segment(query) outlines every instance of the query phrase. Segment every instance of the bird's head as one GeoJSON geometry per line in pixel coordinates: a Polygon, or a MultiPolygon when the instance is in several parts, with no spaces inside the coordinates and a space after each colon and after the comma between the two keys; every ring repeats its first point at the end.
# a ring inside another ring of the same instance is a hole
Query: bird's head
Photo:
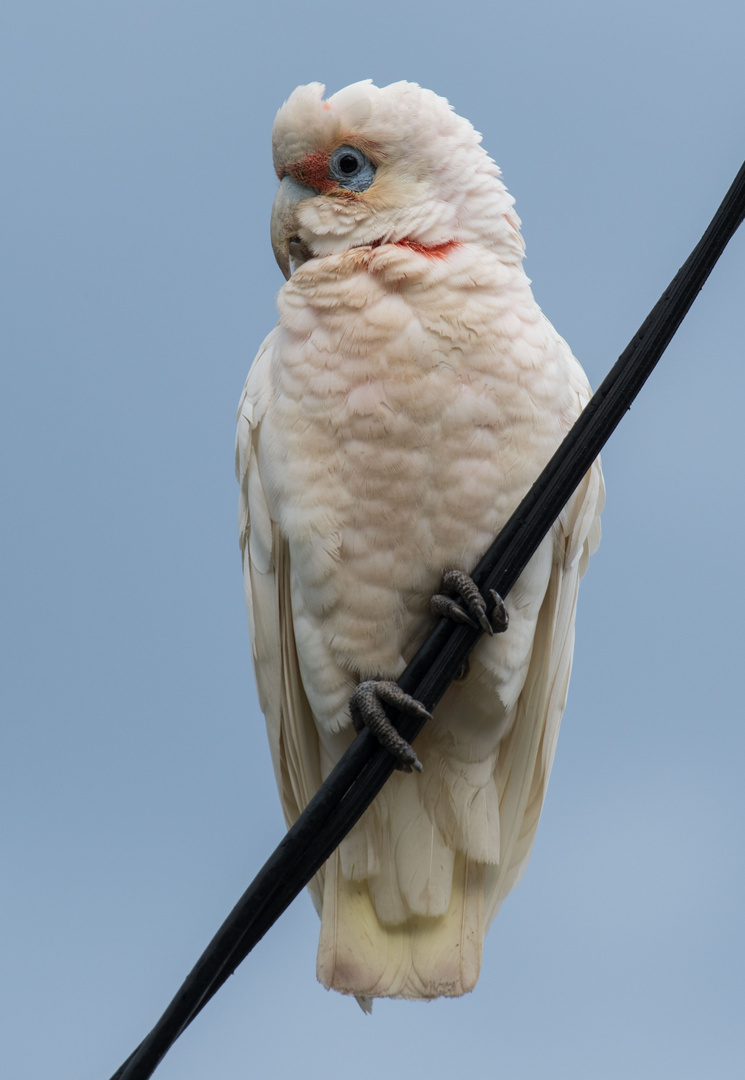
{"type": "Polygon", "coordinates": [[[300,264],[314,257],[335,254],[366,245],[404,242],[421,250],[442,250],[443,245],[478,243],[497,249],[504,262],[520,262],[524,249],[512,200],[499,178],[499,171],[480,145],[481,137],[466,120],[456,115],[445,100],[413,83],[399,82],[380,89],[366,81],[353,84],[323,101],[324,87],[316,82],[296,89],[278,112],[273,129],[273,158],[280,184],[272,213],[271,234],[275,257],[286,278],[300,264]]]}

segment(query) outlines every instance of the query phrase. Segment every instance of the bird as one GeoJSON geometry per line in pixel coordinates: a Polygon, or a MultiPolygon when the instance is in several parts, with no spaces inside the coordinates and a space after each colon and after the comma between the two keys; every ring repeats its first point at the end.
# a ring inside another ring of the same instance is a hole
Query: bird
{"type": "Polygon", "coordinates": [[[308,888],[321,921],[316,976],[325,987],[355,997],[366,1012],[375,998],[431,999],[464,995],[477,985],[487,929],[529,861],[551,769],[572,666],[578,583],[599,540],[604,487],[599,459],[593,464],[499,609],[500,598],[475,596],[469,573],[546,464],[591,396],[588,380],[568,346],[538,307],[522,264],[525,249],[513,200],[473,126],[436,93],[404,80],[380,88],[365,79],[326,97],[322,83],[299,86],[279,109],[272,129],[273,163],[279,184],[271,215],[271,245],[285,281],[277,296],[279,320],[259,349],[240,398],[236,444],[240,543],[255,677],[285,821],[291,825],[364,725],[391,699],[414,713],[422,704],[396,698],[396,680],[440,616],[480,623],[486,632],[414,742],[391,747],[399,767],[308,888]]]}

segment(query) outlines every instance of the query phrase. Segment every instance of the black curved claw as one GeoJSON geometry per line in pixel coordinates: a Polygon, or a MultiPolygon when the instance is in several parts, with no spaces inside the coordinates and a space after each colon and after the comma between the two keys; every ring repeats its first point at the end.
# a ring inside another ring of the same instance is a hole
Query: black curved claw
{"type": "Polygon", "coordinates": [[[495,633],[503,632],[507,629],[508,618],[504,603],[494,590],[489,591],[495,606],[491,614],[487,615],[487,606],[477,586],[469,575],[461,571],[451,569],[444,573],[441,585],[442,592],[434,595],[430,602],[430,611],[437,616],[443,616],[481,629],[491,636],[495,633]],[[463,607],[452,596],[463,602],[463,607]]]}
{"type": "Polygon", "coordinates": [[[495,590],[489,589],[490,595],[494,604],[494,607],[489,617],[494,633],[501,633],[507,630],[509,623],[509,619],[504,602],[499,594],[495,590]]]}
{"type": "Polygon", "coordinates": [[[411,745],[402,738],[390,722],[383,707],[384,702],[405,713],[423,719],[431,719],[431,715],[420,702],[404,692],[395,682],[380,680],[367,680],[358,685],[351,697],[349,707],[355,730],[360,731],[366,726],[383,746],[390,752],[397,762],[397,768],[409,772],[413,769],[421,773],[422,767],[411,745]]]}

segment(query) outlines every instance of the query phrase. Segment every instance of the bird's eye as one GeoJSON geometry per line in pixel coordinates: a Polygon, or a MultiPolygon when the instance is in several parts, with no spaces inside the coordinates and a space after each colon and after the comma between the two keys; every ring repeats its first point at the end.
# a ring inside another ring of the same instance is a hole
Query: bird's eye
{"type": "Polygon", "coordinates": [[[331,178],[336,181],[339,186],[355,192],[361,192],[369,188],[375,177],[376,168],[373,164],[361,151],[354,147],[345,145],[337,148],[331,155],[329,161],[329,170],[331,178]]]}

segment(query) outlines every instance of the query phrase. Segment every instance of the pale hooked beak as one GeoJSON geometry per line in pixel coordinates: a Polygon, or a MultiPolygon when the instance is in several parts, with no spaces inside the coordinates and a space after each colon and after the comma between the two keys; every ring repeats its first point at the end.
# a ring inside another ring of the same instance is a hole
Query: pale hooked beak
{"type": "Polygon", "coordinates": [[[288,280],[295,269],[313,255],[298,237],[297,207],[302,200],[320,194],[317,190],[300,183],[287,174],[281,181],[273,205],[271,217],[271,242],[276,260],[284,276],[288,280]]]}

